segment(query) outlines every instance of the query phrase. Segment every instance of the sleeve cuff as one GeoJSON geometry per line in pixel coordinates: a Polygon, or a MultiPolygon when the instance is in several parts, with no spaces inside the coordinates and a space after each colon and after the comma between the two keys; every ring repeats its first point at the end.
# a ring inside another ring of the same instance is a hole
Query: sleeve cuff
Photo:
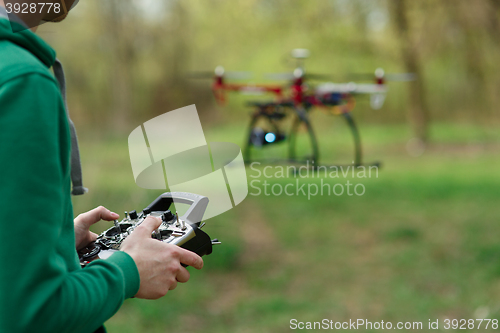
{"type": "Polygon", "coordinates": [[[123,271],[124,279],[125,298],[130,298],[137,294],[140,284],[140,276],[136,265],[134,261],[131,256],[126,253],[121,251],[118,251],[105,260],[105,261],[115,264],[123,271]]]}

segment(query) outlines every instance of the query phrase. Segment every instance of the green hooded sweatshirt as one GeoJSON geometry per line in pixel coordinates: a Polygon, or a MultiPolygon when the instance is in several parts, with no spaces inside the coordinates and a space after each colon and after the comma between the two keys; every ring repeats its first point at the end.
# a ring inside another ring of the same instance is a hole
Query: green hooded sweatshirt
{"type": "Polygon", "coordinates": [[[13,34],[9,20],[0,17],[0,211],[2,215],[0,237],[0,332],[94,332],[119,309],[123,301],[137,293],[140,280],[136,265],[131,257],[123,252],[114,253],[109,259],[96,261],[81,270],[75,247],[73,215],[70,191],[70,132],[64,104],[57,81],[49,70],[55,62],[55,51],[28,29],[13,34]]]}

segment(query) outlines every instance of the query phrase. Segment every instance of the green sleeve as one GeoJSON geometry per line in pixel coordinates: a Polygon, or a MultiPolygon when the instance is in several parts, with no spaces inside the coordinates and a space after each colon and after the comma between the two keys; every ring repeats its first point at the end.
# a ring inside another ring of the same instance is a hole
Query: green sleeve
{"type": "Polygon", "coordinates": [[[121,251],[106,260],[99,260],[80,270],[76,259],[72,209],[70,193],[69,158],[70,149],[69,130],[61,97],[56,82],[46,75],[37,73],[16,77],[0,86],[0,210],[1,214],[0,253],[0,332],[93,332],[118,310],[124,300],[135,295],[139,287],[139,275],[133,259],[121,251]]]}

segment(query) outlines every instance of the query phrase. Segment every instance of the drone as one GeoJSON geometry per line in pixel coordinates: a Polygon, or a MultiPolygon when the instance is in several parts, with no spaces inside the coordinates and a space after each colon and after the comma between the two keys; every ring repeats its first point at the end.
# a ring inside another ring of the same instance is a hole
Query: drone
{"type": "MultiPolygon", "coordinates": [[[[268,101],[254,101],[247,104],[253,109],[243,152],[245,163],[250,164],[258,159],[255,153],[265,151],[269,147],[287,142],[287,155],[285,159],[267,159],[268,162],[282,162],[304,164],[318,167],[320,163],[319,144],[309,117],[314,109],[320,109],[331,115],[342,116],[346,121],[352,135],[354,146],[353,165],[358,166],[363,165],[362,145],[359,131],[352,113],[356,105],[356,99],[361,96],[369,96],[371,108],[376,110],[381,109],[385,101],[388,90],[387,81],[410,81],[415,79],[415,75],[410,73],[386,74],[382,68],[377,68],[371,75],[361,74],[356,76],[362,79],[370,77],[373,83],[360,83],[350,82],[344,83],[322,82],[312,86],[309,81],[325,81],[329,79],[328,75],[309,73],[305,71],[304,61],[311,55],[308,49],[294,49],[290,55],[298,62],[292,73],[272,74],[268,77],[275,80],[285,80],[286,84],[255,84],[227,82],[234,78],[242,75],[237,73],[227,73],[222,66],[218,66],[213,73],[199,75],[195,77],[210,77],[214,80],[211,87],[218,104],[226,104],[228,92],[239,92],[245,94],[258,95],[269,94],[274,97],[268,101]]],[[[368,165],[380,165],[379,161],[368,165]]]]}

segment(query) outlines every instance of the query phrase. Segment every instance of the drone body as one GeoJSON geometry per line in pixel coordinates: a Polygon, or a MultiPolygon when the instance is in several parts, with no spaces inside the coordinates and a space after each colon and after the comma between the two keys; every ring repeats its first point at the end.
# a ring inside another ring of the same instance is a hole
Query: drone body
{"type": "Polygon", "coordinates": [[[214,74],[208,75],[213,78],[212,90],[216,99],[219,104],[223,104],[227,101],[226,92],[238,92],[246,94],[272,94],[275,98],[268,102],[258,102],[248,103],[256,109],[252,116],[244,153],[245,162],[250,164],[253,160],[252,150],[261,149],[288,141],[288,155],[285,162],[292,163],[310,163],[319,166],[319,153],[318,142],[309,118],[310,111],[314,108],[318,108],[330,114],[344,117],[351,131],[355,145],[355,152],[353,161],[356,166],[362,165],[362,151],[360,137],[356,124],[351,113],[356,105],[356,98],[362,96],[369,96],[372,109],[381,109],[384,103],[388,89],[386,81],[407,81],[416,79],[413,74],[386,74],[383,69],[379,68],[372,74],[368,75],[364,74],[356,75],[361,79],[370,79],[373,83],[357,83],[353,82],[341,83],[323,82],[312,87],[308,82],[329,79],[329,75],[307,73],[304,68],[304,60],[309,57],[310,53],[307,49],[294,49],[291,56],[296,59],[297,65],[292,73],[268,75],[271,79],[288,81],[285,85],[261,84],[228,83],[227,80],[240,74],[227,73],[221,65],[217,67],[214,74]],[[292,116],[291,127],[288,131],[283,129],[283,123],[292,116]],[[306,144],[298,143],[305,132],[306,144]]]}

